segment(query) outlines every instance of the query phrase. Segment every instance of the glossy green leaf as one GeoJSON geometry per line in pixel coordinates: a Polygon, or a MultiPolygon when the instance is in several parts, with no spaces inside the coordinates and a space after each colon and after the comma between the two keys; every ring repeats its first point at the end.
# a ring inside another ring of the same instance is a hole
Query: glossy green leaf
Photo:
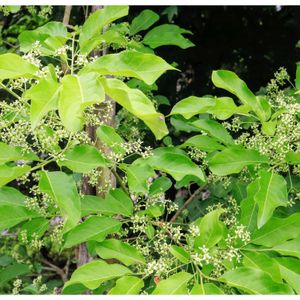
{"type": "Polygon", "coordinates": [[[85,22],[82,28],[79,38],[80,49],[81,53],[87,54],[92,51],[94,47],[98,45],[93,43],[93,39],[97,39],[101,32],[104,27],[110,23],[114,21],[127,15],[129,8],[128,6],[106,6],[103,8],[98,10],[91,14],[85,22]]]}
{"type": "Polygon", "coordinates": [[[140,90],[134,89],[130,89],[126,84],[121,81],[117,79],[108,79],[102,78],[101,81],[105,89],[105,92],[113,99],[127,110],[138,118],[142,120],[150,129],[158,140],[168,134],[168,130],[164,120],[164,116],[160,113],[156,112],[155,108],[151,100],[144,94],[140,90]]]}
{"type": "Polygon", "coordinates": [[[166,24],[155,27],[146,34],[143,40],[143,43],[149,46],[153,49],[154,49],[161,46],[170,45],[174,45],[184,49],[194,46],[194,44],[189,40],[182,35],[185,34],[192,34],[192,32],[188,30],[179,27],[179,26],[171,24],[166,24]]]}
{"type": "Polygon", "coordinates": [[[166,191],[171,188],[172,184],[172,181],[167,177],[162,176],[160,177],[159,177],[153,181],[150,187],[149,192],[150,195],[154,195],[158,193],[162,193],[166,191]]]}
{"type": "Polygon", "coordinates": [[[260,102],[247,86],[245,82],[242,80],[233,72],[225,70],[219,70],[217,71],[213,71],[212,78],[213,84],[217,87],[224,89],[237,96],[241,101],[244,104],[251,107],[252,109],[262,121],[266,121],[267,119],[265,114],[265,110],[262,106],[260,102]]]}
{"type": "Polygon", "coordinates": [[[219,143],[219,142],[216,138],[210,137],[206,135],[196,135],[188,139],[181,145],[180,144],[180,148],[191,147],[197,148],[198,149],[202,151],[208,152],[212,152],[218,150],[223,150],[225,147],[219,143]]]}
{"type": "Polygon", "coordinates": [[[258,206],[257,223],[258,228],[261,228],[272,216],[275,209],[279,206],[287,206],[288,199],[287,186],[285,179],[281,176],[272,172],[265,171],[261,171],[259,175],[258,184],[258,189],[254,196],[254,199],[258,206]]]}
{"type": "Polygon", "coordinates": [[[64,232],[65,232],[75,227],[79,221],[81,217],[80,201],[80,197],[78,193],[75,181],[73,177],[59,171],[51,172],[41,171],[40,174],[39,188],[41,191],[46,193],[55,201],[59,208],[64,219],[65,219],[64,232]]]}
{"type": "Polygon", "coordinates": [[[134,77],[144,81],[146,84],[150,85],[154,83],[162,74],[168,70],[177,70],[170,65],[161,58],[153,54],[145,53],[134,51],[127,50],[116,54],[109,54],[101,57],[97,59],[93,62],[85,66],[79,74],[84,74],[88,72],[96,72],[101,75],[112,75],[119,76],[134,77]]]}
{"type": "Polygon", "coordinates": [[[219,287],[212,283],[204,283],[203,285],[199,284],[195,284],[192,289],[190,293],[192,295],[219,295],[224,294],[222,290],[219,287]]]}
{"type": "Polygon", "coordinates": [[[183,248],[176,245],[172,245],[169,249],[170,253],[181,262],[185,264],[189,262],[191,260],[190,258],[190,254],[183,248]]]}
{"type": "Polygon", "coordinates": [[[154,150],[153,155],[146,159],[145,158],[145,162],[150,165],[154,169],[159,170],[171,175],[176,181],[181,181],[187,176],[193,176],[198,183],[205,182],[205,177],[203,171],[186,155],[184,151],[181,150],[174,147],[162,147],[154,150]]]}
{"type": "Polygon", "coordinates": [[[89,106],[94,104],[99,103],[105,100],[105,94],[102,85],[98,79],[98,75],[95,73],[86,73],[79,76],[75,75],[67,75],[63,77],[62,82],[62,86],[58,106],[59,110],[59,114],[63,124],[69,131],[75,132],[82,129],[84,121],[83,113],[85,108],[89,106]]]}
{"type": "Polygon", "coordinates": [[[224,150],[223,150],[212,157],[209,161],[209,167],[211,171],[215,174],[219,176],[227,176],[225,175],[240,173],[244,167],[251,165],[263,164],[268,162],[268,157],[261,155],[258,151],[250,149],[244,149],[238,146],[233,146],[224,150]]]}
{"type": "Polygon", "coordinates": [[[214,246],[223,238],[226,228],[223,222],[221,221],[220,220],[220,215],[225,211],[222,209],[217,209],[210,212],[207,214],[202,218],[195,221],[195,224],[199,226],[200,231],[200,235],[194,238],[194,247],[197,251],[200,247],[205,246],[208,248],[210,248],[214,246]]]}
{"type": "Polygon", "coordinates": [[[257,219],[258,207],[254,199],[254,196],[258,189],[259,189],[259,185],[258,180],[256,180],[252,182],[247,186],[247,198],[246,198],[241,201],[240,208],[240,217],[239,219],[240,223],[244,225],[249,232],[254,232],[257,228],[257,219]]]}
{"type": "Polygon", "coordinates": [[[138,160],[134,161],[131,165],[126,168],[127,177],[129,189],[131,192],[138,193],[148,193],[149,189],[149,178],[152,178],[155,174],[155,173],[152,167],[148,164],[142,160],[138,159],[138,160]]]}
{"type": "Polygon", "coordinates": [[[20,191],[12,187],[5,186],[0,188],[0,207],[1,205],[20,206],[25,206],[25,202],[26,198],[20,191]]]}
{"type": "Polygon", "coordinates": [[[127,268],[122,265],[118,264],[109,264],[102,260],[94,260],[76,269],[73,273],[69,281],[65,283],[64,289],[71,285],[78,284],[82,284],[88,288],[93,290],[97,288],[102,283],[106,281],[126,275],[130,275],[132,272],[127,268]]]}
{"type": "Polygon", "coordinates": [[[271,249],[283,255],[290,256],[294,256],[300,259],[300,237],[297,237],[297,238],[290,240],[284,242],[284,243],[277,245],[276,245],[271,249]]]}
{"type": "Polygon", "coordinates": [[[187,119],[189,119],[195,115],[202,113],[206,113],[208,112],[210,108],[214,107],[216,104],[216,99],[211,97],[201,97],[191,96],[189,97],[184,99],[178,102],[174,105],[170,114],[170,115],[179,114],[186,118],[187,119]]]}
{"type": "Polygon", "coordinates": [[[82,223],[78,225],[66,234],[64,248],[69,248],[75,245],[91,240],[97,240],[101,241],[105,239],[108,234],[114,233],[119,231],[122,225],[118,220],[111,218],[99,216],[91,216],[82,223]]]}
{"type": "Polygon", "coordinates": [[[39,159],[33,152],[26,150],[19,146],[13,146],[0,142],[0,164],[2,164],[13,161],[19,160],[26,161],[35,160],[39,160],[39,159]]]}
{"type": "Polygon", "coordinates": [[[143,280],[137,277],[131,276],[124,276],[116,281],[116,285],[107,293],[110,295],[135,295],[139,294],[139,293],[144,286],[144,284],[143,280]]]}
{"type": "Polygon", "coordinates": [[[0,286],[3,286],[3,284],[13,279],[15,279],[22,275],[29,273],[30,273],[30,269],[28,265],[20,263],[15,263],[15,264],[8,266],[0,271],[0,286]]]}
{"type": "Polygon", "coordinates": [[[95,196],[85,196],[85,200],[90,201],[90,203],[95,203],[98,201],[97,205],[95,209],[100,213],[112,215],[113,214],[121,214],[125,216],[129,216],[132,215],[133,209],[133,205],[132,201],[125,192],[121,189],[117,188],[118,189],[111,189],[107,195],[105,199],[95,196]]]}
{"type": "Polygon", "coordinates": [[[247,251],[243,251],[243,265],[246,267],[250,267],[261,270],[267,273],[271,276],[273,280],[277,282],[281,282],[281,275],[279,267],[275,260],[269,256],[262,252],[247,251]]]}
{"type": "Polygon", "coordinates": [[[208,133],[208,134],[226,144],[230,145],[234,143],[233,139],[229,133],[225,128],[225,127],[216,121],[208,119],[200,119],[198,120],[191,123],[191,124],[196,127],[203,131],[208,133]]]}
{"type": "Polygon", "coordinates": [[[65,166],[74,172],[83,173],[87,173],[94,169],[98,167],[104,167],[109,165],[108,161],[104,157],[98,149],[90,145],[86,145],[82,144],[83,145],[78,145],[73,148],[66,151],[63,158],[58,161],[58,166],[65,166]]]}
{"type": "Polygon", "coordinates": [[[36,29],[32,30],[26,30],[22,31],[18,38],[20,45],[20,50],[23,52],[28,52],[32,49],[33,45],[38,40],[40,45],[40,50],[43,55],[54,55],[56,50],[62,47],[66,42],[68,35],[67,28],[62,22],[52,21],[36,29]]]}
{"type": "Polygon", "coordinates": [[[290,164],[295,165],[299,165],[300,163],[300,152],[296,152],[290,151],[286,154],[286,158],[285,160],[290,164]]]}
{"type": "Polygon", "coordinates": [[[300,294],[300,284],[299,286],[300,278],[300,263],[299,259],[297,259],[289,257],[277,257],[279,258],[275,258],[275,259],[279,266],[282,278],[295,290],[297,294],[300,294]]]}
{"type": "Polygon", "coordinates": [[[141,31],[143,31],[149,28],[150,27],[159,20],[160,16],[151,10],[148,9],[144,9],[139,15],[133,19],[131,24],[130,27],[130,31],[131,35],[134,35],[141,31]]]}
{"type": "Polygon", "coordinates": [[[216,103],[214,107],[209,108],[208,113],[213,114],[217,119],[221,120],[225,120],[229,118],[235,114],[247,114],[249,110],[247,106],[246,105],[236,106],[232,98],[228,97],[219,97],[221,98],[216,98],[216,103]]]}
{"type": "Polygon", "coordinates": [[[173,275],[172,275],[166,279],[159,282],[152,294],[153,295],[181,295],[188,294],[187,285],[190,280],[193,276],[192,274],[185,272],[179,272],[173,275]]]}
{"type": "Polygon", "coordinates": [[[30,114],[30,118],[32,129],[33,129],[37,126],[44,116],[46,116],[49,111],[56,110],[58,106],[58,102],[60,89],[60,85],[57,81],[47,77],[48,78],[41,79],[37,84],[33,86],[25,93],[25,97],[31,100],[30,114]]]}
{"type": "Polygon", "coordinates": [[[22,222],[38,216],[40,216],[36,213],[26,208],[27,207],[13,205],[1,204],[0,207],[0,230],[3,230],[8,229],[22,222]]]}
{"type": "Polygon", "coordinates": [[[102,198],[97,196],[85,195],[81,198],[81,215],[82,217],[87,216],[91,214],[99,214],[103,213],[102,209],[102,205],[101,202],[104,201],[106,201],[102,198]]]}
{"type": "Polygon", "coordinates": [[[36,72],[40,69],[36,66],[27,61],[19,55],[11,53],[7,53],[5,54],[0,55],[0,79],[1,81],[5,79],[12,79],[22,77],[30,78],[35,77],[36,72]]]}
{"type": "Polygon", "coordinates": [[[4,164],[2,165],[0,165],[0,186],[2,186],[20,177],[25,174],[31,170],[31,167],[27,165],[19,166],[11,166],[4,164]]]}
{"type": "Polygon", "coordinates": [[[284,218],[272,217],[268,222],[257,231],[252,234],[251,238],[251,242],[255,244],[264,246],[271,247],[275,246],[285,241],[298,237],[300,234],[300,213],[296,213],[284,218]]]}
{"type": "Polygon", "coordinates": [[[258,269],[253,268],[249,267],[239,267],[239,268],[229,271],[222,275],[221,280],[230,286],[234,287],[242,292],[246,292],[248,294],[252,294],[256,295],[260,294],[264,295],[273,294],[293,294],[293,292],[289,286],[285,284],[273,281],[270,275],[258,269]]]}
{"type": "Polygon", "coordinates": [[[108,146],[116,153],[118,153],[124,155],[126,151],[125,150],[122,146],[124,142],[124,141],[120,135],[116,133],[115,129],[112,127],[104,124],[100,126],[96,129],[96,134],[99,140],[108,146]]]}
{"type": "Polygon", "coordinates": [[[113,258],[118,260],[127,266],[134,264],[145,264],[145,259],[141,253],[134,247],[130,245],[119,240],[113,239],[109,239],[104,241],[97,244],[96,249],[96,253],[101,257],[104,259],[111,259],[113,258]]]}

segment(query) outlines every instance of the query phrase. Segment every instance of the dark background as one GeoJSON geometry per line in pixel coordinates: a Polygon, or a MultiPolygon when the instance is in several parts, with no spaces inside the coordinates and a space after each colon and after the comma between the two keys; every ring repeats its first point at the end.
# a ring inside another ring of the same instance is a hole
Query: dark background
{"type": "MultiPolygon", "coordinates": [[[[190,95],[218,94],[217,90],[213,90],[210,78],[213,69],[226,69],[234,71],[247,83],[251,90],[255,92],[265,86],[279,67],[286,67],[293,81],[295,76],[296,62],[300,60],[300,49],[295,47],[300,37],[300,7],[289,6],[177,6],[178,14],[173,17],[173,23],[193,32],[193,35],[186,35],[196,46],[184,50],[177,47],[169,46],[157,48],[157,53],[169,62],[176,61],[185,75],[175,72],[170,72],[162,77],[158,82],[161,94],[167,95],[173,103],[190,95]],[[181,91],[176,93],[176,83],[179,78],[186,75],[187,80],[181,91]]],[[[151,9],[160,15],[164,10],[166,6],[131,6],[129,14],[132,18],[145,8],[151,9]]],[[[166,15],[162,15],[158,24],[168,23],[168,19],[166,15]]]]}

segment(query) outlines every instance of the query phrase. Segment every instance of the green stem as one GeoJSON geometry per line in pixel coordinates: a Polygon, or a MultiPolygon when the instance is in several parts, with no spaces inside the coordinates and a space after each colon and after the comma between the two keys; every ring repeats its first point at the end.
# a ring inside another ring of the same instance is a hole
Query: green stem
{"type": "Polygon", "coordinates": [[[3,84],[4,83],[0,82],[0,86],[5,90],[16,98],[20,100],[22,98],[14,92],[3,84]]]}

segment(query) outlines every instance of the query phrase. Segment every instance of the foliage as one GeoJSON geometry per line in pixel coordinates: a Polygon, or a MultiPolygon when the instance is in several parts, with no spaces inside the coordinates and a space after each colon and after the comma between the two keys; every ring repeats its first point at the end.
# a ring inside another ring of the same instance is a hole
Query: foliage
{"type": "Polygon", "coordinates": [[[110,6],[92,13],[82,26],[66,26],[60,22],[50,21],[40,27],[22,32],[19,36],[20,52],[0,55],[1,98],[0,189],[0,228],[2,237],[0,252],[0,288],[2,293],[27,294],[55,293],[72,294],[88,293],[97,294],[299,294],[300,263],[299,234],[300,219],[299,208],[300,188],[299,75],[296,79],[296,87],[288,86],[290,76],[281,68],[268,85],[264,95],[255,95],[234,72],[219,69],[211,74],[214,86],[230,92],[219,98],[209,94],[204,97],[191,96],[178,102],[166,117],[158,111],[160,103],[169,103],[160,95],[155,95],[157,80],[165,71],[179,71],[156,54],[154,49],[166,45],[175,45],[184,49],[194,45],[182,35],[192,33],[173,24],[155,25],[160,16],[147,9],[130,22],[111,23],[128,15],[128,6],[110,6]],[[113,100],[117,103],[119,124],[115,128],[107,124],[114,109],[113,100]],[[108,169],[118,182],[116,187],[105,175],[108,169]],[[150,135],[152,144],[145,146],[141,138],[145,134],[150,135]],[[85,191],[86,183],[95,188],[93,195],[85,191]],[[84,264],[79,261],[84,250],[89,254],[84,264]],[[181,132],[189,133],[187,138],[173,138],[181,132]],[[88,133],[93,127],[95,136],[88,133]],[[114,53],[106,54],[108,48],[114,53]]]}

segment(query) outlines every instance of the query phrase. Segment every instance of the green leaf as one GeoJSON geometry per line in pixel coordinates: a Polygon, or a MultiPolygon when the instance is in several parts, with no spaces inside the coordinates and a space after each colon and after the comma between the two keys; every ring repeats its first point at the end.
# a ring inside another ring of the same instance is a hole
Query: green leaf
{"type": "Polygon", "coordinates": [[[255,195],[254,194],[254,199],[258,206],[257,223],[258,228],[261,228],[272,216],[275,209],[279,206],[287,206],[288,197],[287,186],[285,179],[281,176],[274,173],[275,172],[270,172],[262,170],[259,175],[258,182],[258,189],[255,195]]]}
{"type": "Polygon", "coordinates": [[[25,206],[25,202],[26,198],[20,191],[14,188],[5,186],[0,188],[0,207],[1,205],[18,206],[25,206]]]}
{"type": "Polygon", "coordinates": [[[264,246],[271,247],[275,246],[285,241],[298,237],[300,234],[300,213],[295,213],[286,218],[281,218],[273,217],[263,226],[257,231],[252,234],[251,242],[255,244],[264,246]]]}
{"type": "Polygon", "coordinates": [[[94,169],[98,167],[103,167],[108,166],[108,162],[101,153],[98,149],[90,145],[86,145],[82,144],[83,145],[78,145],[73,148],[66,151],[63,158],[57,161],[59,166],[65,166],[74,172],[81,173],[87,173],[94,169]]]}
{"type": "Polygon", "coordinates": [[[81,53],[87,54],[93,50],[96,45],[93,43],[93,39],[97,38],[100,34],[103,28],[110,23],[114,21],[127,15],[129,8],[128,6],[106,6],[103,8],[98,10],[91,14],[85,22],[82,28],[79,38],[80,49],[81,53]]]}
{"type": "Polygon", "coordinates": [[[43,55],[51,55],[55,54],[55,51],[63,46],[67,40],[68,34],[66,26],[61,22],[51,21],[40,27],[34,30],[28,30],[22,31],[18,38],[20,45],[20,50],[25,53],[30,51],[32,49],[33,45],[36,41],[40,41],[40,50],[43,55]]]}
{"type": "Polygon", "coordinates": [[[172,181],[167,177],[162,176],[154,180],[150,187],[149,192],[150,195],[154,195],[158,193],[163,193],[170,189],[172,185],[172,181]]]}
{"type": "Polygon", "coordinates": [[[187,119],[189,119],[195,115],[202,113],[207,113],[209,109],[215,106],[216,104],[216,100],[215,98],[207,97],[199,97],[191,96],[189,97],[184,99],[178,102],[174,105],[170,114],[170,115],[179,114],[186,118],[187,119]]]}
{"type": "Polygon", "coordinates": [[[13,146],[0,142],[0,164],[3,164],[11,161],[22,160],[26,161],[35,160],[39,160],[39,159],[33,152],[26,150],[19,146],[13,146]]]}
{"type": "Polygon", "coordinates": [[[279,258],[275,258],[275,259],[279,266],[282,278],[295,290],[297,294],[300,294],[300,288],[299,284],[300,280],[300,260],[289,257],[281,257],[279,258]]]}
{"type": "Polygon", "coordinates": [[[248,231],[253,232],[257,229],[257,219],[258,207],[256,203],[255,204],[254,196],[257,191],[259,188],[259,184],[257,180],[255,180],[247,186],[247,198],[246,198],[241,201],[240,208],[240,217],[239,219],[240,223],[244,225],[248,231]]]}
{"type": "Polygon", "coordinates": [[[111,259],[113,258],[118,260],[127,266],[134,264],[145,264],[145,259],[141,253],[134,247],[130,245],[119,240],[113,239],[109,239],[104,241],[97,244],[96,249],[96,253],[101,257],[104,259],[111,259]]]}
{"type": "Polygon", "coordinates": [[[171,276],[164,280],[161,280],[156,287],[152,294],[153,295],[181,295],[188,294],[187,285],[193,276],[192,274],[185,272],[180,272],[171,276]]]}
{"type": "Polygon", "coordinates": [[[213,114],[217,119],[221,120],[225,120],[229,118],[233,115],[236,114],[247,114],[249,110],[247,105],[236,106],[232,98],[228,97],[219,97],[221,98],[216,98],[216,105],[208,109],[208,113],[213,114]]]}
{"type": "Polygon", "coordinates": [[[286,156],[285,160],[290,164],[295,165],[299,165],[300,163],[300,152],[296,152],[290,151],[286,154],[286,156]]]}
{"type": "Polygon", "coordinates": [[[30,115],[30,119],[32,130],[36,127],[42,119],[43,117],[47,115],[49,111],[56,110],[58,106],[58,102],[60,89],[61,85],[57,81],[52,78],[48,78],[41,79],[37,84],[33,86],[23,95],[31,100],[30,115]]]}
{"type": "Polygon", "coordinates": [[[241,101],[244,104],[251,107],[252,109],[262,121],[266,121],[267,119],[265,114],[265,110],[262,106],[260,101],[256,97],[250,90],[247,86],[245,82],[242,80],[233,72],[225,70],[219,70],[217,71],[213,71],[212,78],[213,84],[217,87],[224,89],[237,96],[241,101]]]}
{"type": "Polygon", "coordinates": [[[272,248],[271,249],[283,255],[288,256],[294,256],[300,259],[300,237],[298,237],[292,240],[289,240],[281,244],[277,245],[276,245],[272,248]]]}
{"type": "Polygon", "coordinates": [[[0,55],[0,79],[1,81],[5,79],[12,79],[22,77],[30,78],[35,77],[36,72],[40,69],[38,67],[30,63],[18,55],[16,54],[11,53],[8,53],[0,55]]]}
{"type": "Polygon", "coordinates": [[[127,110],[138,118],[142,120],[150,129],[154,134],[157,139],[160,139],[169,133],[164,119],[164,116],[160,113],[156,112],[155,108],[151,100],[144,94],[140,90],[136,89],[130,89],[126,84],[121,81],[117,79],[108,79],[102,78],[101,81],[105,89],[105,92],[113,99],[127,110]]]}
{"type": "Polygon", "coordinates": [[[19,235],[19,240],[22,241],[21,233],[22,231],[26,231],[26,236],[28,241],[31,241],[32,239],[41,238],[49,227],[49,221],[46,219],[42,217],[40,218],[36,218],[29,221],[22,225],[19,235]]]}
{"type": "Polygon", "coordinates": [[[199,130],[196,126],[192,125],[190,121],[186,120],[185,118],[180,115],[177,115],[172,117],[171,116],[170,121],[171,123],[174,127],[176,131],[182,131],[190,133],[191,132],[198,132],[199,130]]]}
{"type": "Polygon", "coordinates": [[[204,283],[203,285],[199,284],[195,284],[192,289],[190,293],[192,295],[217,295],[224,294],[222,290],[219,287],[212,283],[204,283]]]}
{"type": "Polygon", "coordinates": [[[101,75],[112,75],[119,76],[134,77],[144,81],[146,84],[150,85],[154,83],[162,74],[168,70],[177,70],[170,65],[161,58],[153,54],[127,50],[116,54],[109,54],[101,57],[97,59],[93,62],[85,66],[79,74],[85,74],[88,72],[96,72],[101,75]]]}
{"type": "Polygon", "coordinates": [[[145,158],[145,162],[150,165],[154,169],[159,170],[171,175],[176,181],[181,181],[187,176],[192,176],[199,183],[205,182],[205,179],[203,171],[186,155],[184,151],[181,150],[174,147],[162,147],[154,150],[153,155],[146,159],[145,158]]]}
{"type": "Polygon", "coordinates": [[[0,230],[3,230],[8,229],[22,222],[30,219],[39,216],[38,214],[26,208],[27,207],[20,206],[1,204],[0,207],[0,230]]]}
{"type": "Polygon", "coordinates": [[[84,200],[82,201],[88,201],[91,203],[89,204],[96,203],[98,200],[97,206],[94,208],[100,213],[112,215],[110,214],[121,214],[125,216],[131,216],[133,212],[133,205],[132,201],[122,189],[111,189],[107,195],[105,199],[95,196],[85,196],[84,200]]]}
{"type": "Polygon", "coordinates": [[[91,214],[99,214],[103,213],[102,209],[102,205],[101,202],[106,200],[103,199],[103,198],[96,196],[83,195],[83,196],[81,199],[81,215],[82,217],[87,216],[91,214]]]}
{"type": "Polygon", "coordinates": [[[194,44],[189,40],[185,38],[182,34],[192,34],[192,32],[188,30],[179,27],[179,26],[171,24],[165,24],[156,27],[149,31],[145,36],[143,40],[143,43],[149,46],[153,49],[154,49],[161,46],[170,45],[174,45],[184,49],[194,46],[194,44]]]}
{"type": "Polygon", "coordinates": [[[214,137],[224,143],[230,145],[234,143],[234,142],[231,136],[227,130],[221,124],[216,121],[208,119],[200,119],[198,120],[193,122],[190,124],[206,132],[213,137],[214,137]]]}
{"type": "Polygon", "coordinates": [[[84,109],[93,104],[100,103],[105,100],[105,95],[104,90],[98,78],[99,75],[95,73],[86,73],[79,76],[75,75],[67,75],[63,77],[62,82],[62,86],[58,106],[59,110],[59,114],[63,124],[69,131],[75,132],[82,129],[84,121],[83,115],[84,109]]]}
{"type": "Polygon", "coordinates": [[[223,209],[217,209],[210,212],[203,217],[195,221],[195,224],[199,226],[200,231],[200,235],[194,238],[194,248],[197,249],[205,245],[208,249],[214,246],[223,238],[226,228],[223,222],[219,220],[220,216],[224,211],[223,209]]]}
{"type": "Polygon", "coordinates": [[[274,294],[293,294],[292,290],[288,285],[280,283],[273,281],[270,275],[258,269],[247,267],[240,267],[230,271],[226,272],[220,279],[224,282],[230,286],[234,287],[243,292],[250,294],[258,295],[259,294],[263,295],[274,294]]]}
{"type": "Polygon", "coordinates": [[[180,148],[191,147],[197,148],[198,149],[202,151],[208,152],[212,152],[218,150],[223,150],[225,147],[223,145],[219,144],[219,141],[215,138],[204,135],[196,135],[188,139],[181,145],[180,144],[180,148]]]}
{"type": "Polygon", "coordinates": [[[107,293],[110,295],[135,295],[139,294],[139,293],[144,286],[144,284],[143,280],[137,277],[131,276],[124,276],[116,281],[116,285],[107,293]]]}
{"type": "Polygon", "coordinates": [[[148,179],[154,177],[155,173],[152,167],[141,159],[137,159],[137,160],[133,162],[130,166],[126,168],[127,178],[128,182],[129,190],[134,193],[148,193],[149,189],[149,184],[148,179]]]}
{"type": "Polygon", "coordinates": [[[64,173],[59,171],[51,172],[41,171],[40,174],[39,189],[43,192],[48,194],[57,204],[65,221],[64,232],[69,230],[76,226],[79,221],[81,217],[80,200],[75,181],[72,177],[64,173]]]}
{"type": "Polygon", "coordinates": [[[150,27],[159,20],[159,15],[152,11],[153,10],[145,9],[139,15],[133,19],[131,24],[130,27],[130,31],[131,35],[134,35],[141,31],[143,31],[149,28],[150,27]]]}
{"type": "Polygon", "coordinates": [[[122,225],[119,221],[111,218],[99,216],[91,216],[82,223],[78,225],[66,234],[65,240],[64,249],[69,248],[75,245],[91,240],[97,240],[101,241],[105,239],[108,234],[114,233],[119,231],[122,225]]]}
{"type": "Polygon", "coordinates": [[[281,275],[279,267],[275,260],[264,253],[262,252],[243,251],[243,265],[246,267],[250,267],[261,270],[267,273],[271,276],[273,280],[277,282],[281,282],[281,275]]]}
{"type": "Polygon", "coordinates": [[[103,124],[98,127],[96,131],[96,134],[99,140],[108,146],[113,150],[113,152],[124,155],[127,151],[121,145],[125,142],[124,141],[120,135],[116,133],[115,129],[113,127],[106,125],[103,124]]]}
{"type": "MultiPolygon", "coordinates": [[[[297,66],[296,71],[295,85],[298,90],[300,89],[300,62],[297,62],[296,65],[297,66]]],[[[299,47],[299,43],[298,42],[296,47],[299,47]]]]}
{"type": "Polygon", "coordinates": [[[258,151],[249,149],[244,149],[238,146],[232,146],[218,153],[212,157],[209,161],[209,167],[211,171],[215,174],[219,176],[227,176],[225,175],[240,173],[244,167],[251,165],[261,164],[268,163],[268,159],[266,156],[262,156],[258,151]]]}
{"type": "Polygon", "coordinates": [[[2,186],[12,181],[25,174],[31,170],[31,167],[27,165],[19,166],[9,166],[5,164],[1,165],[0,166],[0,186],[2,186]]]}
{"type": "Polygon", "coordinates": [[[5,285],[3,284],[13,279],[15,279],[22,275],[29,273],[30,273],[30,269],[28,265],[20,263],[18,263],[8,266],[0,271],[0,286],[1,286],[5,285]]]}
{"type": "Polygon", "coordinates": [[[190,254],[183,248],[176,245],[172,245],[169,249],[170,253],[181,262],[185,264],[187,264],[190,260],[190,254]]]}
{"type": "Polygon", "coordinates": [[[78,284],[82,284],[89,289],[96,289],[102,283],[106,281],[126,275],[130,275],[132,272],[127,268],[119,264],[109,264],[102,260],[94,260],[76,269],[73,273],[70,280],[65,284],[64,289],[71,285],[78,284]]]}

